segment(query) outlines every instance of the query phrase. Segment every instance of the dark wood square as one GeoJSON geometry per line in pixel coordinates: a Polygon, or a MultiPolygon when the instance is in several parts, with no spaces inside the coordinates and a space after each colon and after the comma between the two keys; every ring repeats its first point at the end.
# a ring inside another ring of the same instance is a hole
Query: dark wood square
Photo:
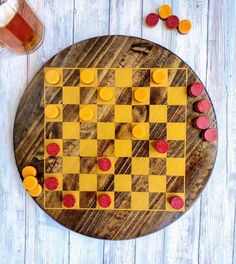
{"type": "Polygon", "coordinates": [[[64,69],[63,72],[63,85],[66,86],[79,86],[80,84],[80,70],[78,69],[64,69]]]}
{"type": "Polygon", "coordinates": [[[184,177],[182,176],[167,176],[166,181],[167,182],[166,187],[166,191],[172,193],[183,193],[184,191],[184,177]]]}
{"type": "Polygon", "coordinates": [[[63,142],[63,155],[66,156],[79,156],[80,150],[80,143],[79,145],[80,141],[79,140],[69,139],[64,139],[63,142]]]}
{"type": "Polygon", "coordinates": [[[45,90],[45,95],[46,103],[49,104],[61,104],[62,102],[62,87],[46,87],[45,90]]]}
{"type": "Polygon", "coordinates": [[[135,69],[137,70],[133,70],[133,87],[149,87],[150,85],[150,70],[148,69],[135,69]]]}
{"type": "Polygon", "coordinates": [[[148,184],[148,180],[149,176],[141,175],[132,175],[132,191],[137,192],[147,192],[149,191],[148,184]]]}
{"type": "Polygon", "coordinates": [[[124,157],[126,158],[120,158],[122,157],[118,158],[117,159],[115,165],[115,174],[131,174],[131,166],[132,160],[130,156],[130,158],[124,157]]]}
{"type": "Polygon", "coordinates": [[[96,139],[97,137],[97,123],[89,122],[81,122],[80,125],[80,139],[96,139]]]}
{"type": "Polygon", "coordinates": [[[131,193],[129,192],[115,192],[115,196],[114,207],[118,209],[130,209],[131,207],[131,193]]]}
{"type": "Polygon", "coordinates": [[[62,191],[45,191],[45,208],[62,208],[62,191]]]}
{"type": "Polygon", "coordinates": [[[130,123],[116,123],[115,126],[115,139],[132,139],[132,124],[130,123]]]}
{"type": "Polygon", "coordinates": [[[150,158],[149,161],[149,166],[150,174],[155,175],[166,175],[166,159],[164,158],[150,158]]]}
{"type": "Polygon", "coordinates": [[[96,200],[97,200],[96,196],[96,192],[80,192],[80,197],[79,202],[80,208],[96,208],[96,200]]]}
{"type": "Polygon", "coordinates": [[[101,87],[114,87],[115,85],[115,70],[109,69],[99,69],[98,72],[98,86],[101,87]]]}
{"type": "Polygon", "coordinates": [[[88,87],[80,87],[80,104],[96,104],[97,102],[97,90],[96,88],[88,87]]]}
{"type": "Polygon", "coordinates": [[[78,191],[79,189],[79,174],[64,174],[63,177],[63,191],[78,191]]]}
{"type": "Polygon", "coordinates": [[[172,106],[168,105],[167,110],[167,122],[185,122],[185,117],[186,113],[185,115],[186,107],[184,106],[172,106]]]}
{"type": "Polygon", "coordinates": [[[98,122],[114,122],[115,110],[115,109],[114,105],[98,105],[97,108],[98,106],[97,115],[98,115],[97,118],[98,122]]]}
{"type": "Polygon", "coordinates": [[[134,105],[136,106],[132,106],[132,121],[135,122],[139,123],[140,122],[148,122],[149,120],[149,105],[134,105]]]}
{"type": "Polygon", "coordinates": [[[153,105],[166,105],[167,103],[167,88],[165,87],[151,87],[150,90],[150,104],[153,105]]]}
{"type": "Polygon", "coordinates": [[[149,128],[149,139],[151,140],[166,139],[167,135],[167,132],[166,123],[150,123],[149,128]]]}
{"type": "Polygon", "coordinates": [[[181,140],[173,141],[175,140],[172,140],[168,141],[168,142],[170,146],[170,148],[168,152],[167,153],[167,157],[176,158],[183,158],[184,156],[185,146],[185,142],[181,140]]]}
{"type": "Polygon", "coordinates": [[[46,125],[46,139],[61,139],[62,137],[62,122],[48,122],[46,125]]]}
{"type": "Polygon", "coordinates": [[[47,157],[45,161],[46,173],[62,173],[63,166],[62,165],[62,157],[47,157]]]}
{"type": "Polygon", "coordinates": [[[99,157],[108,156],[106,157],[113,156],[114,156],[114,140],[97,140],[97,152],[99,157]]]}
{"type": "Polygon", "coordinates": [[[96,174],[97,172],[97,158],[95,157],[80,157],[80,173],[83,174],[96,174]]]}
{"type": "Polygon", "coordinates": [[[97,190],[100,191],[114,191],[114,175],[110,174],[100,174],[98,175],[97,176],[97,190]]]}
{"type": "Polygon", "coordinates": [[[166,194],[164,193],[149,193],[149,209],[164,210],[166,209],[166,194]]]}
{"type": "Polygon", "coordinates": [[[186,69],[170,69],[168,70],[169,86],[172,87],[186,87],[186,80],[187,78],[186,69]]]}
{"type": "Polygon", "coordinates": [[[122,88],[116,87],[115,90],[115,96],[116,104],[119,105],[131,105],[132,101],[132,88],[130,87],[126,88],[122,88]]]}
{"type": "Polygon", "coordinates": [[[149,157],[149,141],[147,140],[133,140],[132,143],[132,156],[135,157],[149,157]]]}
{"type": "Polygon", "coordinates": [[[66,122],[78,122],[80,119],[79,113],[80,109],[80,106],[79,105],[67,104],[68,105],[64,105],[63,110],[63,121],[66,122]]]}

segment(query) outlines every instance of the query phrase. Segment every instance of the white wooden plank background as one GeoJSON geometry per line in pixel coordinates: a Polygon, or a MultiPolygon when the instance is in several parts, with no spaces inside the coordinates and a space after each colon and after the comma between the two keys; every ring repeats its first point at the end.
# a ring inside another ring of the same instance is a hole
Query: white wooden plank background
{"type": "Polygon", "coordinates": [[[190,35],[184,36],[166,30],[162,22],[153,29],[147,28],[143,22],[143,17],[147,14],[156,10],[164,1],[158,0],[65,0],[29,0],[31,4],[38,12],[46,27],[45,41],[38,51],[28,56],[18,56],[5,49],[0,51],[0,189],[0,263],[52,264],[56,263],[81,264],[113,263],[164,264],[196,264],[231,264],[236,263],[236,126],[236,36],[235,32],[236,22],[236,0],[188,0],[180,1],[168,0],[164,2],[172,5],[175,13],[181,18],[189,18],[193,23],[193,29],[190,35]],[[21,188],[21,184],[14,161],[12,141],[12,132],[15,112],[21,96],[27,84],[42,65],[54,54],[72,43],[91,37],[105,34],[121,34],[137,36],[152,40],[172,50],[188,63],[196,72],[206,85],[214,104],[218,119],[220,136],[218,157],[214,171],[205,191],[191,209],[179,220],[160,232],[135,240],[113,242],[88,238],[70,231],[61,226],[45,214],[21,188]]]}

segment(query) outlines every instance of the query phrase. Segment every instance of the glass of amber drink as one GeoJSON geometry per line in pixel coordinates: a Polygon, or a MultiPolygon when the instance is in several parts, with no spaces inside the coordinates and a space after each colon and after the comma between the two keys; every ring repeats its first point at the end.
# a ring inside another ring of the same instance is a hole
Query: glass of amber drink
{"type": "Polygon", "coordinates": [[[44,27],[42,23],[30,5],[24,0],[0,0],[0,46],[7,47],[17,53],[23,54],[30,53],[34,51],[39,47],[43,40],[44,34],[44,27]]]}

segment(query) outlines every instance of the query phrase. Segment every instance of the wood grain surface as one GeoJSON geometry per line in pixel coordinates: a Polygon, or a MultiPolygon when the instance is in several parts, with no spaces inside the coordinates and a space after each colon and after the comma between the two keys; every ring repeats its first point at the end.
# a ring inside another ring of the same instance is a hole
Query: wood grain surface
{"type": "MultiPolygon", "coordinates": [[[[185,74],[182,74],[181,70],[177,71],[174,68],[188,68],[188,81],[187,86],[200,81],[191,68],[175,55],[166,49],[149,41],[133,37],[115,36],[104,36],[83,41],[60,52],[46,63],[45,67],[51,67],[100,68],[173,68],[170,78],[172,86],[182,86],[185,81],[185,74]]],[[[125,211],[97,211],[61,210],[45,209],[48,214],[65,226],[77,232],[93,237],[118,240],[129,239],[148,234],[161,229],[171,223],[182,215],[182,212],[125,211]]],[[[26,165],[30,164],[37,167],[39,173],[38,178],[40,183],[43,184],[43,162],[44,158],[43,151],[44,142],[43,137],[43,114],[44,104],[43,95],[44,91],[43,86],[43,69],[41,69],[32,80],[23,95],[17,111],[14,129],[14,145],[16,160],[19,171],[26,165]]],[[[216,143],[208,143],[203,141],[198,130],[194,129],[192,125],[193,119],[200,115],[193,108],[198,98],[188,97],[187,114],[187,139],[186,162],[186,209],[188,209],[197,198],[203,189],[211,173],[215,160],[217,147],[216,143]]],[[[56,192],[52,197],[50,193],[46,193],[46,202],[51,206],[60,200],[61,192],[56,192]]],[[[170,112],[170,119],[182,120],[183,112],[180,107],[170,112]]],[[[63,114],[70,121],[76,121],[73,109],[69,109],[70,115],[65,108],[63,114]]],[[[66,85],[74,85],[77,79],[73,77],[79,76],[75,74],[66,80],[66,85]]],[[[54,163],[51,159],[52,173],[60,164],[60,158],[57,158],[54,163]]],[[[212,125],[216,128],[216,119],[213,110],[209,113],[212,125]]],[[[43,194],[34,200],[43,208],[43,194]]],[[[81,200],[87,204],[94,201],[93,196],[81,200]]],[[[162,93],[157,96],[150,99],[158,98],[162,101],[165,97],[162,93]]],[[[162,129],[154,128],[153,133],[163,133],[162,129]]],[[[161,197],[152,199],[154,203],[160,203],[161,197]]],[[[174,186],[178,189],[178,183],[176,179],[174,186]]],[[[111,115],[109,113],[104,118],[110,119],[111,115]]],[[[207,93],[203,97],[209,99],[207,93]]],[[[60,97],[54,96],[53,101],[60,97]]],[[[179,149],[176,145],[173,150],[179,149]]],[[[103,81],[109,82],[109,78],[103,81]]],[[[86,95],[85,99],[91,98],[86,95]]]]}

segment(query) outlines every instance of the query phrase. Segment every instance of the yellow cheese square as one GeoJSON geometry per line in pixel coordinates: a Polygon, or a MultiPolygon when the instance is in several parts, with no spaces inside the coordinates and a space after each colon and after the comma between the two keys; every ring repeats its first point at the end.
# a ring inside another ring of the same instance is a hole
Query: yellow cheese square
{"type": "Polygon", "coordinates": [[[155,122],[166,123],[167,121],[167,105],[150,105],[150,118],[149,116],[150,122],[155,122]]]}
{"type": "Polygon", "coordinates": [[[167,123],[167,140],[186,140],[186,124],[184,123],[167,123]]]}
{"type": "Polygon", "coordinates": [[[149,178],[149,192],[166,192],[166,176],[152,175],[150,175],[149,178]]]}
{"type": "Polygon", "coordinates": [[[132,192],[131,195],[131,209],[136,210],[147,210],[149,207],[149,193],[147,192],[132,192]]]}
{"type": "Polygon", "coordinates": [[[75,173],[75,174],[80,172],[80,158],[78,157],[71,157],[63,156],[63,173],[75,173]]]}
{"type": "Polygon", "coordinates": [[[97,140],[80,140],[80,156],[91,157],[96,157],[97,155],[97,140]]]}
{"type": "Polygon", "coordinates": [[[115,175],[114,182],[114,190],[118,192],[126,192],[124,191],[130,192],[131,190],[131,183],[132,185],[131,175],[115,175]]]}
{"type": "Polygon", "coordinates": [[[166,175],[171,176],[185,176],[185,158],[167,158],[166,161],[166,175]]]}
{"type": "Polygon", "coordinates": [[[104,123],[106,122],[102,123],[98,122],[97,125],[97,138],[100,139],[114,139],[115,137],[115,123],[104,123]]]}
{"type": "Polygon", "coordinates": [[[97,197],[98,197],[103,194],[107,194],[111,199],[111,202],[110,206],[105,208],[100,206],[97,201],[96,209],[97,208],[100,210],[109,210],[114,209],[114,192],[97,192],[97,197]]]}
{"type": "Polygon", "coordinates": [[[132,141],[130,140],[115,140],[115,156],[118,157],[131,157],[132,155],[132,141]]]}
{"type": "Polygon", "coordinates": [[[144,158],[134,157],[136,158],[132,158],[132,174],[141,175],[148,175],[149,173],[149,158],[144,158]]]}
{"type": "Polygon", "coordinates": [[[168,105],[187,105],[187,88],[185,87],[169,87],[168,90],[168,105]]]}
{"type": "Polygon", "coordinates": [[[56,155],[58,156],[62,156],[63,152],[63,146],[62,139],[47,139],[46,141],[45,139],[44,149],[45,157],[48,157],[49,156],[46,149],[47,149],[47,145],[51,143],[55,143],[59,145],[60,149],[60,152],[56,155]]]}
{"type": "Polygon", "coordinates": [[[79,104],[80,102],[80,89],[77,87],[63,87],[63,104],[79,104]]]}
{"type": "Polygon", "coordinates": [[[115,86],[118,87],[131,87],[132,85],[132,69],[126,68],[116,68],[115,71],[115,86]]]}
{"type": "Polygon", "coordinates": [[[80,124],[77,122],[63,122],[63,139],[79,139],[80,137],[80,124]]]}
{"type": "Polygon", "coordinates": [[[95,174],[80,174],[79,177],[79,190],[82,191],[97,191],[97,175],[95,174]]]}
{"type": "Polygon", "coordinates": [[[130,105],[116,105],[115,108],[115,122],[132,122],[132,106],[130,105]]]}

